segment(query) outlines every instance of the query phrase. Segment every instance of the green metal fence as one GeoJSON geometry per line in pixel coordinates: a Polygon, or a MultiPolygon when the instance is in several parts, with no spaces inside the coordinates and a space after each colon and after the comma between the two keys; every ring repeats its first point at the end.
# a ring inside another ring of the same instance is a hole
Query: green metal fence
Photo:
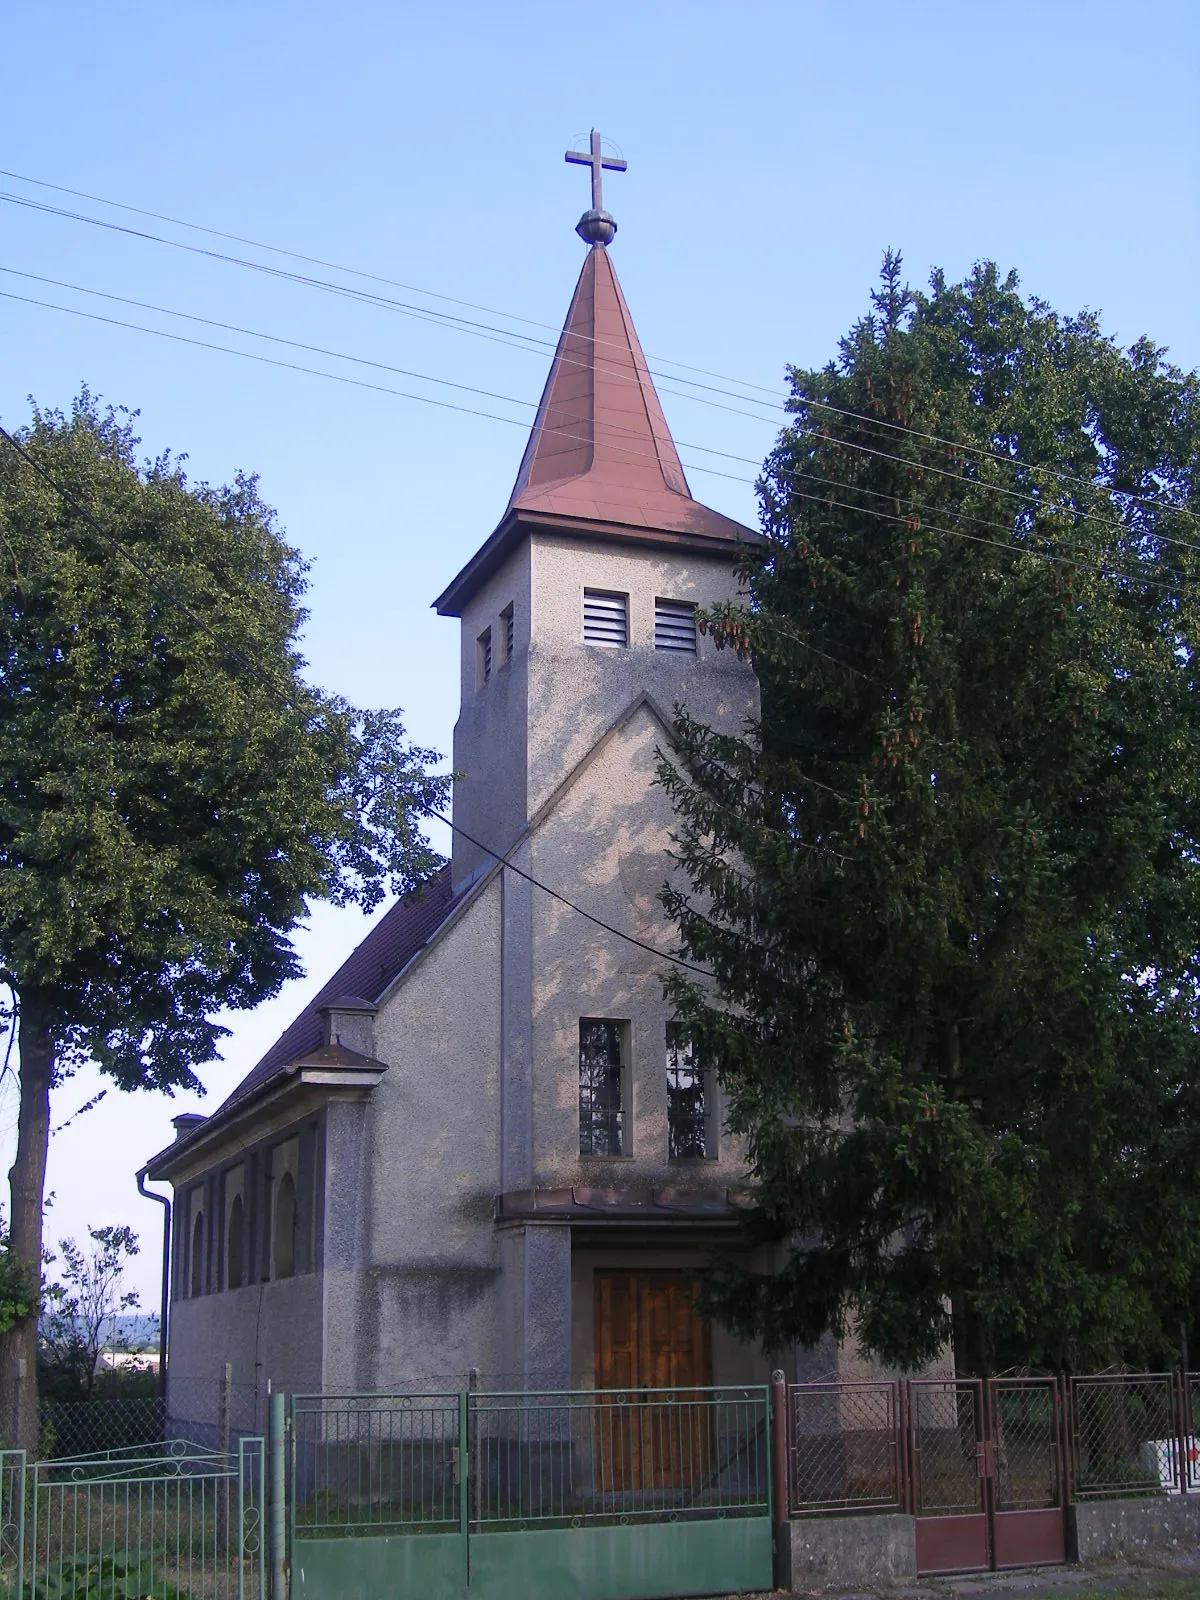
{"type": "Polygon", "coordinates": [[[608,1600],[619,1595],[683,1595],[771,1586],[771,1483],[767,1391],[764,1386],[732,1389],[425,1394],[294,1397],[292,1414],[292,1600],[362,1600],[385,1589],[399,1600],[461,1600],[471,1593],[490,1600],[608,1600]]]}
{"type": "Polygon", "coordinates": [[[24,1581],[25,1524],[27,1497],[26,1453],[20,1450],[0,1450],[0,1591],[6,1596],[21,1597],[24,1581]]]}
{"type": "Polygon", "coordinates": [[[43,1461],[27,1465],[22,1452],[0,1453],[0,1578],[6,1595],[28,1600],[265,1600],[265,1453],[262,1439],[246,1438],[232,1455],[203,1451],[182,1442],[43,1461]]]}

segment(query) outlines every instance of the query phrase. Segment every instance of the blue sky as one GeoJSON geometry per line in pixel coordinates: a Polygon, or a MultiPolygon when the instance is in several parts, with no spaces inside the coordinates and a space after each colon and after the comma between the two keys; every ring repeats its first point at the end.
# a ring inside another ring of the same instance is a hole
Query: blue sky
{"type": "MultiPolygon", "coordinates": [[[[553,341],[583,255],[572,226],[587,203],[587,174],[562,160],[597,125],[630,165],[606,181],[606,202],[620,224],[613,257],[651,364],[685,363],[780,397],[784,363],[821,364],[865,304],[885,245],[900,247],[912,282],[937,265],[956,278],[985,256],[1018,270],[1025,288],[1065,312],[1090,307],[1123,343],[1147,333],[1186,368],[1200,364],[1197,85],[1200,80],[1200,10],[1193,3],[1042,0],[1040,4],[710,3],[507,4],[113,3],[102,8],[73,1],[7,10],[0,89],[0,192],[359,289],[361,280],[40,188],[31,178],[272,244],[412,286],[374,288],[410,308],[440,309],[487,325],[470,331],[0,199],[0,290],[497,413],[492,421],[0,297],[0,419],[10,428],[28,419],[27,396],[64,408],[83,382],[111,402],[140,408],[145,452],[186,451],[193,476],[218,482],[248,468],[313,566],[307,648],[312,677],[364,704],[401,704],[416,738],[447,752],[457,703],[456,624],[435,618],[429,603],[498,520],[550,357],[544,344],[518,349],[497,327],[553,341]],[[80,293],[95,290],[509,396],[497,401],[80,293]],[[475,312],[417,291],[431,291],[489,308],[475,312]]],[[[137,1278],[154,1301],[159,1214],[134,1194],[133,1170],[170,1137],[169,1116],[192,1105],[114,1092],[51,1141],[52,1237],[106,1221],[132,1221],[148,1243],[137,1278]]],[[[698,497],[743,521],[754,517],[752,478],[779,422],[769,409],[718,395],[723,411],[663,380],[662,400],[698,497]]],[[[362,927],[353,915],[318,911],[300,944],[310,977],[235,1027],[224,1061],[205,1071],[210,1109],[352,945],[362,927]]],[[[56,1125],[99,1086],[86,1074],[58,1090],[56,1125]]],[[[16,1108],[10,1084],[0,1094],[0,1134],[10,1142],[16,1108]]]]}

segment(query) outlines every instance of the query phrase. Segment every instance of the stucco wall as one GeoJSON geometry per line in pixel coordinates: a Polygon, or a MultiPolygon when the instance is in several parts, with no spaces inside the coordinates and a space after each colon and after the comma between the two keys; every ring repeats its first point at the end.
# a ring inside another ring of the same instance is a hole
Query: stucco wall
{"type": "MultiPolygon", "coordinates": [[[[530,630],[530,547],[522,544],[472,598],[461,619],[461,707],[454,734],[454,817],[466,833],[497,852],[507,848],[526,818],[526,731],[528,712],[528,661],[530,630]],[[487,684],[478,682],[477,642],[485,627],[492,629],[493,669],[487,684]],[[514,646],[511,660],[506,657],[503,609],[513,607],[514,646]]],[[[460,888],[477,868],[490,864],[489,855],[458,833],[452,843],[454,885],[460,888]]]]}
{"type": "MultiPolygon", "coordinates": [[[[647,951],[607,933],[544,895],[533,900],[534,1175],[537,1185],[656,1185],[722,1192],[745,1177],[741,1151],[721,1128],[714,1159],[670,1161],[667,1140],[666,1028],[673,1011],[661,993],[665,962],[647,951]],[[590,1016],[627,1021],[626,1154],[620,1157],[582,1156],[579,1151],[579,1019],[590,1016]]],[[[532,840],[532,866],[538,879],[563,889],[602,920],[657,948],[669,949],[672,939],[656,895],[672,868],[667,853],[674,813],[663,789],[654,786],[657,749],[667,744],[667,730],[644,703],[605,743],[541,823],[532,840]]]]}
{"type": "MultiPolygon", "coordinates": [[[[485,884],[411,971],[382,1000],[375,1021],[375,1053],[390,1066],[367,1104],[359,1152],[348,1128],[345,1144],[345,1184],[340,1225],[347,1241],[336,1250],[327,1227],[326,1260],[347,1262],[341,1281],[327,1271],[325,1380],[328,1387],[385,1388],[411,1380],[465,1376],[471,1366],[494,1365],[498,1328],[499,1251],[492,1224],[494,1199],[499,1187],[500,883],[485,884]],[[361,1160],[362,1180],[351,1182],[351,1168],[361,1160]]],[[[338,1212],[335,1138],[329,1131],[327,1218],[338,1212]]]]}
{"type": "Polygon", "coordinates": [[[700,637],[696,657],[654,649],[654,604],[656,596],[706,606],[736,593],[730,561],[540,534],[531,541],[531,642],[529,661],[528,807],[532,817],[635,695],[648,692],[668,714],[677,699],[710,724],[739,729],[758,701],[753,673],[729,651],[718,652],[709,638],[700,637]],[[582,644],[584,588],[623,592],[629,596],[629,647],[609,650],[582,644]]]}
{"type": "Polygon", "coordinates": [[[286,1280],[258,1283],[172,1303],[170,1359],[168,1365],[168,1411],[174,1426],[200,1425],[202,1442],[211,1442],[204,1429],[215,1429],[218,1421],[219,1393],[225,1362],[231,1363],[234,1389],[233,1427],[245,1432],[265,1428],[267,1381],[290,1392],[313,1392],[321,1387],[321,1274],[307,1273],[286,1280]]]}

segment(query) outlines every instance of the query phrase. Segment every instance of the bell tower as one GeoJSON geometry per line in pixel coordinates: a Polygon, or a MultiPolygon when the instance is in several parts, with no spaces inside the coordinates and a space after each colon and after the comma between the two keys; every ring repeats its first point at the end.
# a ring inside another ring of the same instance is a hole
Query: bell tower
{"type": "Polygon", "coordinates": [[[439,614],[461,618],[461,710],[455,733],[453,878],[456,892],[518,841],[564,779],[640,693],[665,713],[682,701],[713,722],[744,713],[746,672],[696,633],[695,609],[733,595],[735,561],[760,535],[693,499],[609,254],[618,226],[603,206],[602,172],[625,170],[625,161],[602,154],[600,135],[593,130],[588,153],[569,151],[565,159],[591,168],[592,202],[575,229],[588,248],[512,492],[499,525],[435,603],[439,614]]]}

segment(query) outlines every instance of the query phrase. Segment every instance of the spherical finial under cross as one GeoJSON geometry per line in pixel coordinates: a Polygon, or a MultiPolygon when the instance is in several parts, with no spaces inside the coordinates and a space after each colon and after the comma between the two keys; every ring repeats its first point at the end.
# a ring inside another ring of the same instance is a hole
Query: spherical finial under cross
{"type": "Polygon", "coordinates": [[[607,245],[611,242],[617,230],[617,225],[611,215],[606,211],[593,208],[584,213],[576,227],[577,234],[587,243],[607,245]]]}
{"type": "Polygon", "coordinates": [[[603,155],[600,132],[592,129],[589,152],[567,151],[565,158],[568,163],[587,165],[591,172],[591,207],[581,218],[575,230],[587,244],[609,245],[617,230],[617,226],[611,215],[603,209],[602,174],[604,170],[625,171],[627,164],[624,158],[603,155]]]}

